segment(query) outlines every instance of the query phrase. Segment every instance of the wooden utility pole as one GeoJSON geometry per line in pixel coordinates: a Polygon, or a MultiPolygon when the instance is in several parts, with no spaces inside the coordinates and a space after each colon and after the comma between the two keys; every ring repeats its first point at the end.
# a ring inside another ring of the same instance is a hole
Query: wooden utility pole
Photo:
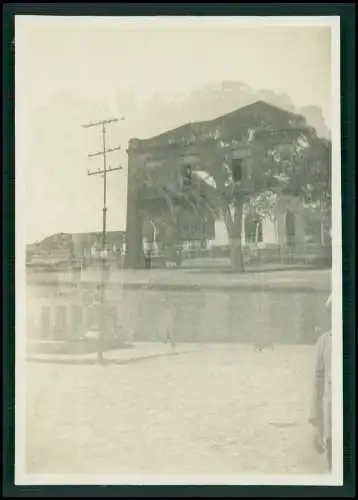
{"type": "Polygon", "coordinates": [[[88,154],[88,157],[91,158],[99,156],[103,156],[103,170],[92,171],[88,170],[88,175],[103,175],[104,182],[103,185],[103,207],[102,244],[101,287],[101,301],[100,324],[100,329],[98,341],[98,359],[99,361],[103,360],[103,356],[105,336],[105,286],[107,267],[107,244],[106,240],[107,226],[107,213],[108,209],[107,204],[107,174],[112,171],[121,170],[123,166],[113,167],[107,166],[107,154],[121,149],[120,146],[107,149],[106,142],[106,126],[111,123],[117,122],[124,119],[123,117],[120,119],[109,119],[83,125],[83,128],[90,128],[100,126],[102,134],[102,150],[98,152],[88,154]]]}

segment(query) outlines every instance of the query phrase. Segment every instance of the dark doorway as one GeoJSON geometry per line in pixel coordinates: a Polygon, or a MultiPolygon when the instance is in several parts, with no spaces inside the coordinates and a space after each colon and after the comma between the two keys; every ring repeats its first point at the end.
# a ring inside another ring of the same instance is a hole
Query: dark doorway
{"type": "Polygon", "coordinates": [[[232,169],[232,174],[234,182],[241,182],[243,177],[242,159],[233,159],[232,162],[232,166],[231,171],[232,169]]]}
{"type": "Polygon", "coordinates": [[[289,210],[286,213],[285,219],[286,239],[288,244],[291,245],[294,243],[295,239],[295,218],[293,213],[289,210]]]}
{"type": "Polygon", "coordinates": [[[257,226],[256,231],[257,231],[256,235],[257,239],[257,243],[259,243],[263,241],[263,231],[262,224],[261,220],[257,222],[257,226]]]}

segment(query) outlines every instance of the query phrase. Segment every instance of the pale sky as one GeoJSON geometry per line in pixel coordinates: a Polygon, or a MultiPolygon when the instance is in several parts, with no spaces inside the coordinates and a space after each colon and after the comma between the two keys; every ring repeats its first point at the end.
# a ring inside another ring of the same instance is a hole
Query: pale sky
{"type": "MultiPolygon", "coordinates": [[[[26,185],[27,240],[31,241],[61,230],[83,231],[98,230],[102,183],[100,178],[83,176],[83,166],[78,165],[79,158],[73,157],[73,164],[54,168],[46,167],[48,160],[38,168],[29,164],[31,155],[25,155],[26,148],[34,147],[26,142],[26,129],[31,126],[31,114],[59,94],[68,93],[74,96],[94,100],[111,114],[119,115],[115,100],[118,90],[132,90],[138,102],[147,99],[155,92],[160,93],[190,92],[208,84],[223,81],[240,81],[256,89],[264,88],[289,95],[295,106],[317,105],[321,108],[327,125],[330,126],[331,80],[331,51],[330,28],[308,26],[268,26],[240,25],[232,19],[227,23],[178,20],[169,26],[167,20],[151,18],[146,24],[137,19],[109,18],[60,18],[17,16],[15,28],[16,68],[16,131],[17,149],[21,141],[21,151],[17,156],[17,172],[27,169],[26,185]],[[54,189],[48,195],[45,186],[55,183],[54,173],[73,184],[68,193],[54,189]],[[77,218],[79,201],[76,193],[80,189],[82,193],[81,203],[88,205],[77,218]],[[81,168],[81,175],[74,175],[75,168],[81,168]],[[97,188],[91,192],[94,178],[97,188]],[[44,192],[39,193],[39,182],[44,192]],[[41,219],[45,212],[47,221],[41,219]]],[[[119,209],[119,218],[112,216],[113,223],[110,229],[125,229],[125,201],[117,202],[119,191],[125,197],[126,172],[112,174],[115,187],[109,201],[109,212],[119,209]]],[[[118,125],[118,134],[127,140],[124,122],[118,125]]],[[[73,140],[83,141],[83,132],[78,126],[78,139],[72,131],[73,140]]],[[[41,148],[37,149],[36,163],[41,164],[41,148]]],[[[83,157],[88,151],[88,137],[85,148],[82,144],[83,157]]],[[[54,128],[58,125],[49,119],[48,128],[54,128]]],[[[89,113],[88,122],[94,118],[89,113]]],[[[46,136],[40,142],[46,142],[46,136]]]]}

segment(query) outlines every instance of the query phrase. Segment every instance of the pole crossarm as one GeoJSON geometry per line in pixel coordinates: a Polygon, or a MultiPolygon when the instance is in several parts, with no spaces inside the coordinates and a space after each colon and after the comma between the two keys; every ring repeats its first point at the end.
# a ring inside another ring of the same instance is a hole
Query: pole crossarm
{"type": "Polygon", "coordinates": [[[90,128],[96,126],[102,125],[102,126],[107,124],[116,122],[125,120],[124,119],[124,117],[120,117],[122,118],[115,118],[104,120],[99,121],[86,124],[82,125],[83,128],[90,128]]]}
{"type": "Polygon", "coordinates": [[[107,173],[109,172],[122,170],[124,168],[121,166],[119,167],[110,167],[105,170],[107,171],[101,170],[100,170],[92,172],[88,171],[88,175],[98,175],[102,174],[102,176],[105,172],[107,173]]]}
{"type": "Polygon", "coordinates": [[[101,156],[108,153],[112,153],[110,152],[121,150],[121,147],[119,146],[120,147],[110,148],[105,151],[101,151],[93,153],[88,154],[88,156],[89,158],[99,156],[101,156]]]}

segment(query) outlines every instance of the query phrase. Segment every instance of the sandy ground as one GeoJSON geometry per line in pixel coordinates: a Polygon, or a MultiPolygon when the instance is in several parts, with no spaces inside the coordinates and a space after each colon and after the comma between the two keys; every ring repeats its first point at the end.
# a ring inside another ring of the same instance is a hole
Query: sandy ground
{"type": "Polygon", "coordinates": [[[285,474],[314,474],[326,472],[324,461],[312,448],[312,431],[307,423],[312,385],[314,346],[280,345],[271,350],[256,352],[250,345],[200,345],[196,351],[123,365],[87,366],[27,363],[26,473],[69,474],[101,473],[106,474],[236,474],[254,473],[285,474]]]}

